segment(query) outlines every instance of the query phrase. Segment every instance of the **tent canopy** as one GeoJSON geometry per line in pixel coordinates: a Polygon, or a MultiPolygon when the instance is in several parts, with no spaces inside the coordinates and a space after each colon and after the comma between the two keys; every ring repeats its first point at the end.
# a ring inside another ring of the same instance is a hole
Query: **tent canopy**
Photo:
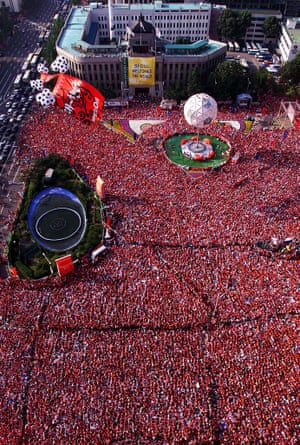
{"type": "Polygon", "coordinates": [[[242,93],[237,96],[236,102],[238,106],[249,106],[251,104],[252,100],[252,96],[250,94],[246,93],[242,93]]]}

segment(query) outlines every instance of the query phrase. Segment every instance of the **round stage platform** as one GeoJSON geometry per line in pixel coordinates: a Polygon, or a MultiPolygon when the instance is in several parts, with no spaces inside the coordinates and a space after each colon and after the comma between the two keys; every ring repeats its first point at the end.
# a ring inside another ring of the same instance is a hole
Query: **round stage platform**
{"type": "Polygon", "coordinates": [[[232,151],[230,143],[226,140],[222,138],[207,134],[203,134],[199,135],[199,145],[195,141],[198,136],[194,133],[188,133],[186,134],[175,134],[167,138],[164,144],[165,154],[170,161],[185,170],[191,176],[197,177],[200,171],[204,169],[208,169],[217,168],[226,163],[231,157],[231,151],[232,151]],[[202,149],[201,156],[193,156],[192,153],[188,157],[184,147],[188,148],[193,144],[202,149]],[[210,144],[206,144],[209,139],[210,144]]]}

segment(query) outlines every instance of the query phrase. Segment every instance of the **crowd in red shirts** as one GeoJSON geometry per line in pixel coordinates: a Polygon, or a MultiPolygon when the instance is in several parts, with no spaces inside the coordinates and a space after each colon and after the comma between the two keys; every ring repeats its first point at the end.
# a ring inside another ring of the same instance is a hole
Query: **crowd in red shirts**
{"type": "MultiPolygon", "coordinates": [[[[113,215],[112,224],[113,237],[108,253],[93,263],[84,257],[71,275],[34,282],[10,278],[0,283],[1,351],[0,384],[0,443],[7,444],[165,444],[233,444],[292,445],[297,443],[297,386],[299,373],[296,334],[299,317],[299,262],[294,256],[258,247],[259,240],[295,238],[299,235],[299,131],[270,127],[245,133],[228,125],[211,124],[205,132],[227,138],[241,157],[236,164],[229,162],[218,170],[205,171],[197,181],[167,159],[163,149],[163,139],[177,132],[189,131],[181,110],[159,111],[155,102],[139,101],[122,110],[104,109],[103,119],[163,119],[164,123],[151,128],[133,142],[101,123],[91,126],[85,126],[60,110],[35,111],[24,125],[17,155],[25,167],[36,157],[56,152],[67,158],[94,188],[98,174],[104,181],[106,194],[105,203],[113,215]]],[[[231,112],[225,109],[218,113],[219,120],[242,120],[256,110],[231,112]]],[[[265,103],[266,113],[276,115],[279,104],[274,98],[265,103]]]]}

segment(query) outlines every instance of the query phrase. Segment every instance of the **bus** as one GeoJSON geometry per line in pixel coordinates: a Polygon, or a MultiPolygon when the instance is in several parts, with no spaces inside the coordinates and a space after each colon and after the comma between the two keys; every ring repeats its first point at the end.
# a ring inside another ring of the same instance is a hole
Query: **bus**
{"type": "Polygon", "coordinates": [[[38,63],[39,57],[37,54],[34,54],[30,62],[30,66],[32,67],[36,67],[37,63],[38,63]]]}
{"type": "Polygon", "coordinates": [[[246,49],[248,53],[252,48],[252,47],[249,42],[246,41],[245,43],[246,45],[246,49]]]}
{"type": "Polygon", "coordinates": [[[24,64],[22,66],[21,71],[24,72],[27,70],[29,65],[28,62],[24,62],[24,64]]]}
{"type": "Polygon", "coordinates": [[[26,63],[29,64],[30,64],[32,58],[34,54],[33,53],[29,53],[26,59],[26,63]]]}
{"type": "Polygon", "coordinates": [[[240,52],[240,45],[236,42],[234,42],[234,47],[236,52],[240,52]]]}
{"type": "Polygon", "coordinates": [[[22,73],[21,73],[17,75],[14,81],[13,85],[15,89],[17,89],[21,87],[22,83],[22,73]]]}
{"type": "Polygon", "coordinates": [[[42,43],[43,42],[45,38],[45,33],[46,33],[44,30],[40,32],[39,37],[39,42],[42,43]]]}
{"type": "Polygon", "coordinates": [[[34,54],[35,55],[40,56],[42,52],[42,47],[39,47],[35,49],[34,54]]]}
{"type": "Polygon", "coordinates": [[[29,83],[31,76],[31,70],[29,69],[27,69],[23,75],[22,77],[22,81],[25,83],[29,83]]]}
{"type": "Polygon", "coordinates": [[[229,41],[230,42],[227,42],[228,47],[229,51],[234,52],[235,50],[234,44],[233,43],[229,41]]]}

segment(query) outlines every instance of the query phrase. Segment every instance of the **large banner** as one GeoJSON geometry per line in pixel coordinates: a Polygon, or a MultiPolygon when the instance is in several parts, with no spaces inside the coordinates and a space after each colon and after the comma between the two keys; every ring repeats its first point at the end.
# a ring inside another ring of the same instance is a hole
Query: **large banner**
{"type": "Polygon", "coordinates": [[[130,86],[151,86],[155,84],[155,57],[128,57],[128,80],[130,86]]]}
{"type": "Polygon", "coordinates": [[[90,84],[82,80],[63,73],[53,74],[41,73],[41,80],[46,83],[56,78],[56,83],[51,93],[55,96],[57,106],[62,108],[70,114],[74,114],[79,120],[86,122],[95,122],[101,119],[103,107],[104,99],[103,95],[94,87],[90,84]]]}

